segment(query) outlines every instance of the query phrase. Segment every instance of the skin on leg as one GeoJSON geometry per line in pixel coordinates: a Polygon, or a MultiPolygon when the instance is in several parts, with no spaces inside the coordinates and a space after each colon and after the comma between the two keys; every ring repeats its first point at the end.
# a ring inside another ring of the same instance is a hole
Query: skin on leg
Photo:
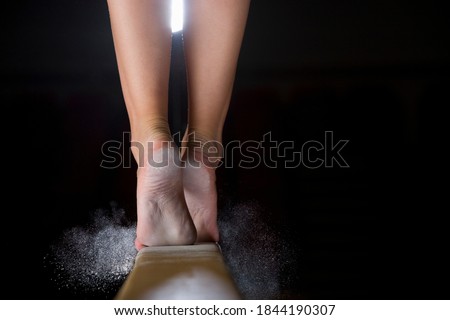
{"type": "Polygon", "coordinates": [[[189,103],[189,121],[185,140],[187,165],[183,173],[184,192],[187,204],[197,230],[197,241],[218,241],[219,237],[217,225],[217,194],[215,182],[215,168],[203,164],[198,167],[190,164],[190,160],[204,158],[208,156],[221,156],[220,147],[218,152],[208,152],[202,148],[191,148],[197,143],[192,143],[193,138],[202,145],[209,141],[215,141],[220,144],[222,139],[222,131],[231,98],[239,53],[242,41],[249,8],[250,0],[187,0],[185,4],[184,42],[188,81],[189,103]]]}
{"type": "Polygon", "coordinates": [[[165,134],[162,138],[168,138],[169,133],[167,123],[168,87],[170,63],[171,31],[169,23],[170,11],[169,1],[159,0],[134,0],[130,1],[116,0],[108,0],[108,4],[115,49],[123,93],[125,100],[134,141],[143,141],[149,136],[165,134]]]}
{"type": "Polygon", "coordinates": [[[178,150],[167,142],[172,141],[168,123],[168,90],[170,63],[171,35],[170,23],[170,0],[108,0],[111,24],[122,89],[130,122],[132,137],[132,152],[138,164],[137,179],[137,227],[136,248],[140,249],[144,246],[192,244],[196,238],[196,232],[184,198],[181,166],[177,165],[178,150]],[[157,163],[162,159],[169,160],[165,166],[152,165],[150,159],[157,163]]]}

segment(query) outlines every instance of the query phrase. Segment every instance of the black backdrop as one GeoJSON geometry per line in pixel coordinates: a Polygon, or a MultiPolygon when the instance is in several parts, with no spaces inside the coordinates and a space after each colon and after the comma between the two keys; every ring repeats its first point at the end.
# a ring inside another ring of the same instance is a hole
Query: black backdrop
{"type": "MultiPolygon", "coordinates": [[[[288,169],[259,167],[255,169],[220,168],[218,174],[222,199],[257,202],[264,210],[265,217],[298,252],[296,275],[286,288],[288,298],[340,298],[409,299],[448,298],[448,265],[445,260],[448,243],[445,196],[445,118],[442,114],[449,105],[449,23],[448,14],[434,1],[379,0],[355,1],[304,0],[300,1],[273,1],[253,0],[238,68],[235,90],[224,134],[225,140],[260,140],[269,130],[277,141],[294,141],[297,148],[309,140],[323,141],[325,131],[333,131],[335,138],[350,140],[343,153],[351,168],[288,169]]],[[[66,228],[86,221],[89,212],[114,200],[134,218],[134,169],[107,170],[100,168],[101,146],[106,140],[120,140],[128,125],[117,72],[106,1],[50,1],[10,1],[2,10],[0,63],[3,122],[3,177],[2,268],[4,278],[12,280],[2,291],[3,298],[58,298],[41,271],[42,258],[51,242],[66,228]]],[[[183,78],[176,78],[173,101],[176,108],[182,105],[183,78]]],[[[182,116],[172,118],[174,126],[182,126],[182,116]]]]}

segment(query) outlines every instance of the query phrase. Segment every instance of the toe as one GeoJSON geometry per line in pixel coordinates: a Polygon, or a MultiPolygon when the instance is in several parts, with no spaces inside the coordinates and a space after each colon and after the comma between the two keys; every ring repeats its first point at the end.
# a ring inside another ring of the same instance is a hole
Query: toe
{"type": "Polygon", "coordinates": [[[135,239],[135,247],[138,251],[147,246],[143,245],[140,241],[137,240],[139,239],[135,239]]]}

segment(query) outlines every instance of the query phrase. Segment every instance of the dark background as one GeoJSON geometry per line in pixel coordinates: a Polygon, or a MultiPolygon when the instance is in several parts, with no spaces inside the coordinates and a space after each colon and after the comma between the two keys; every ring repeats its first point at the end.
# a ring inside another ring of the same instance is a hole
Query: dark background
{"type": "MultiPolygon", "coordinates": [[[[447,12],[436,1],[376,0],[362,1],[298,0],[269,1],[253,0],[239,63],[234,94],[224,134],[225,140],[261,140],[264,133],[271,131],[273,139],[294,141],[297,149],[308,140],[324,141],[324,131],[333,131],[335,138],[350,140],[342,153],[351,168],[288,169],[259,167],[253,170],[219,168],[218,174],[221,201],[256,201],[264,210],[265,218],[297,252],[296,264],[289,272],[295,275],[283,287],[285,298],[343,299],[448,299],[448,226],[444,223],[449,210],[446,202],[447,182],[445,177],[446,119],[442,114],[449,105],[449,21],[447,12]]],[[[17,299],[59,298],[41,271],[42,258],[51,242],[66,228],[85,222],[89,212],[114,200],[133,217],[135,177],[134,169],[100,169],[101,145],[108,140],[122,140],[122,131],[128,131],[128,121],[120,88],[107,10],[106,1],[53,1],[10,1],[2,10],[0,67],[3,121],[3,181],[2,248],[2,273],[8,285],[3,285],[2,298],[17,299]]],[[[184,83],[179,78],[173,83],[184,83]]]]}

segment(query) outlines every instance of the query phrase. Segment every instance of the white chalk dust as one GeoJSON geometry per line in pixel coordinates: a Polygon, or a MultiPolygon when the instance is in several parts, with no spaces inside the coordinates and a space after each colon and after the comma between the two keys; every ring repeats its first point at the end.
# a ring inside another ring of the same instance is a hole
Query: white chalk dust
{"type": "Polygon", "coordinates": [[[135,231],[135,225],[126,221],[125,212],[113,203],[111,209],[98,209],[92,215],[89,222],[86,226],[78,226],[65,231],[57,242],[51,246],[49,254],[45,258],[45,266],[52,269],[51,279],[59,290],[72,294],[76,297],[90,297],[88,296],[111,298],[115,293],[115,287],[123,282],[132,268],[137,251],[134,247],[135,231]]]}
{"type": "MultiPolygon", "coordinates": [[[[86,225],[74,227],[64,232],[58,240],[49,248],[49,252],[45,257],[44,266],[50,270],[50,278],[56,289],[62,293],[63,297],[87,299],[95,298],[108,299],[113,298],[132,268],[137,251],[134,247],[135,231],[135,223],[126,218],[125,211],[112,202],[110,209],[99,209],[94,212],[86,225]]],[[[254,201],[253,202],[228,204],[219,212],[219,226],[221,237],[220,243],[226,264],[233,276],[240,291],[245,299],[276,299],[280,297],[280,278],[286,267],[287,257],[291,256],[289,246],[284,242],[276,231],[270,228],[264,220],[261,208],[254,201]]]]}

